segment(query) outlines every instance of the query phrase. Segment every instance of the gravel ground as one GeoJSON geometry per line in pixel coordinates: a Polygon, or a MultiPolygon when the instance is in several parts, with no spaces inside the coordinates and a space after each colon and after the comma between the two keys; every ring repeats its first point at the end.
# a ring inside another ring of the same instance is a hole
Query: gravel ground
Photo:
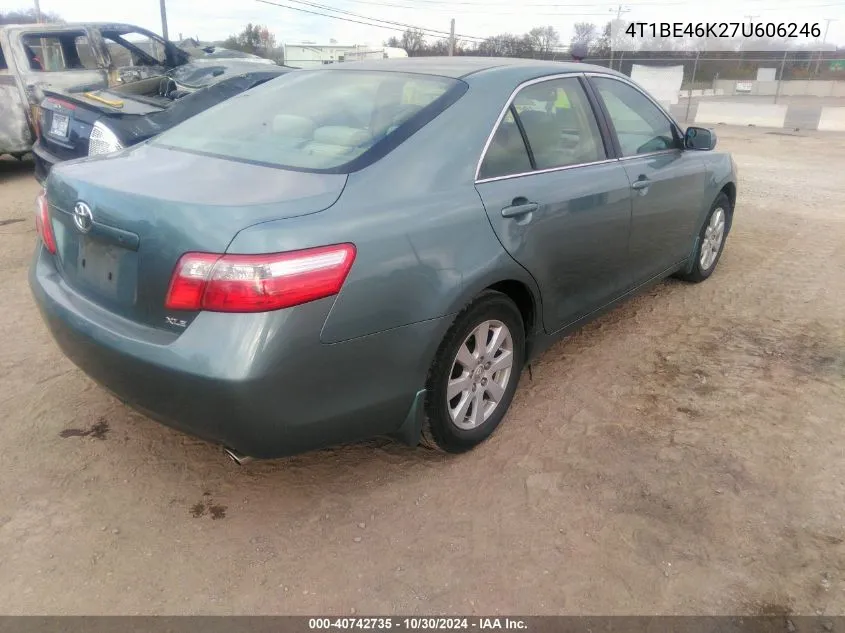
{"type": "Polygon", "coordinates": [[[753,129],[719,128],[720,144],[738,159],[741,186],[734,228],[716,274],[701,286],[665,281],[555,346],[526,374],[510,414],[492,440],[470,454],[449,458],[382,440],[237,468],[217,448],[171,431],[118,404],[61,356],[39,319],[25,280],[34,240],[32,166],[0,160],[0,464],[0,611],[12,614],[380,613],[693,614],[845,614],[845,197],[845,137],[828,134],[782,135],[753,129]]]}

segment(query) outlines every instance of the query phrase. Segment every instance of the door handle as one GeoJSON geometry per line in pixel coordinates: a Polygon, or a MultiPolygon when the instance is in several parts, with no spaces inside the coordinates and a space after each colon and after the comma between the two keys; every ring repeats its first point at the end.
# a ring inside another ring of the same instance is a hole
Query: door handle
{"type": "Polygon", "coordinates": [[[646,178],[642,178],[635,181],[631,184],[631,188],[635,190],[643,190],[649,187],[653,182],[646,178]]]}
{"type": "Polygon", "coordinates": [[[539,209],[539,204],[534,202],[523,202],[523,203],[505,207],[501,212],[502,216],[506,218],[517,217],[531,213],[539,209]]]}

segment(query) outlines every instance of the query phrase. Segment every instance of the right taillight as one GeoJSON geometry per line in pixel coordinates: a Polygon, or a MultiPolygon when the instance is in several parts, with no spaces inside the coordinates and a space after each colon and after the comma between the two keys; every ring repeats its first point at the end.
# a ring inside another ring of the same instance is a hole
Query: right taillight
{"type": "Polygon", "coordinates": [[[197,253],[187,253],[179,259],[172,276],[165,303],[167,309],[186,311],[247,312],[265,312],[290,307],[334,295],[340,291],[356,256],[355,246],[351,244],[335,245],[274,254],[245,255],[197,253]]]}
{"type": "Polygon", "coordinates": [[[113,153],[122,149],[123,145],[112,130],[107,126],[98,120],[93,126],[89,139],[89,149],[88,154],[89,156],[113,153]]]}
{"type": "Polygon", "coordinates": [[[47,249],[50,253],[55,254],[57,250],[55,235],[52,226],[49,211],[49,207],[47,199],[46,192],[42,191],[36,198],[36,228],[39,236],[47,249]]]}

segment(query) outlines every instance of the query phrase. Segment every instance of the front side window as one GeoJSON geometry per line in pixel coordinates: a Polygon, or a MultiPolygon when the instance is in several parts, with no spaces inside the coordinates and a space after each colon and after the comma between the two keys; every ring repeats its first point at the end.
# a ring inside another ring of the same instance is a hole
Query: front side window
{"type": "Polygon", "coordinates": [[[226,101],[192,118],[157,137],[156,144],[169,147],[227,158],[303,170],[343,170],[345,165],[381,143],[399,142],[407,130],[411,131],[437,113],[441,98],[465,85],[458,80],[442,77],[389,72],[326,70],[289,73],[226,101]]]}
{"type": "Polygon", "coordinates": [[[574,77],[547,81],[528,86],[517,95],[514,102],[535,162],[535,168],[540,170],[593,162],[606,158],[605,152],[598,126],[586,95],[578,79],[574,77]]]}
{"type": "Polygon", "coordinates": [[[618,80],[593,77],[592,81],[604,102],[616,132],[624,156],[634,156],[678,147],[672,124],[659,108],[638,90],[618,80]]]}
{"type": "Polygon", "coordinates": [[[135,66],[147,66],[164,65],[166,60],[164,46],[162,42],[146,34],[137,32],[128,32],[103,30],[102,34],[106,42],[113,66],[119,68],[135,66]]]}

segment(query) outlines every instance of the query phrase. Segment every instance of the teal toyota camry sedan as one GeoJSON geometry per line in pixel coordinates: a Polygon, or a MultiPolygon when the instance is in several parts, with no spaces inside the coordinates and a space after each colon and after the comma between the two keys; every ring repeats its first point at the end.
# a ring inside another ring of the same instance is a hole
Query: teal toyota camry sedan
{"type": "Polygon", "coordinates": [[[381,434],[458,453],[470,449],[489,437],[507,415],[525,365],[557,339],[655,281],[673,275],[694,283],[712,276],[732,225],[737,188],[733,158],[716,150],[713,130],[681,127],[646,91],[621,74],[592,65],[488,58],[453,57],[357,62],[286,74],[212,108],[146,142],[109,156],[69,161],[53,169],[35,208],[39,238],[30,271],[30,286],[45,321],[62,351],[84,372],[126,404],[167,425],[224,446],[233,459],[272,458],[381,434]]]}

